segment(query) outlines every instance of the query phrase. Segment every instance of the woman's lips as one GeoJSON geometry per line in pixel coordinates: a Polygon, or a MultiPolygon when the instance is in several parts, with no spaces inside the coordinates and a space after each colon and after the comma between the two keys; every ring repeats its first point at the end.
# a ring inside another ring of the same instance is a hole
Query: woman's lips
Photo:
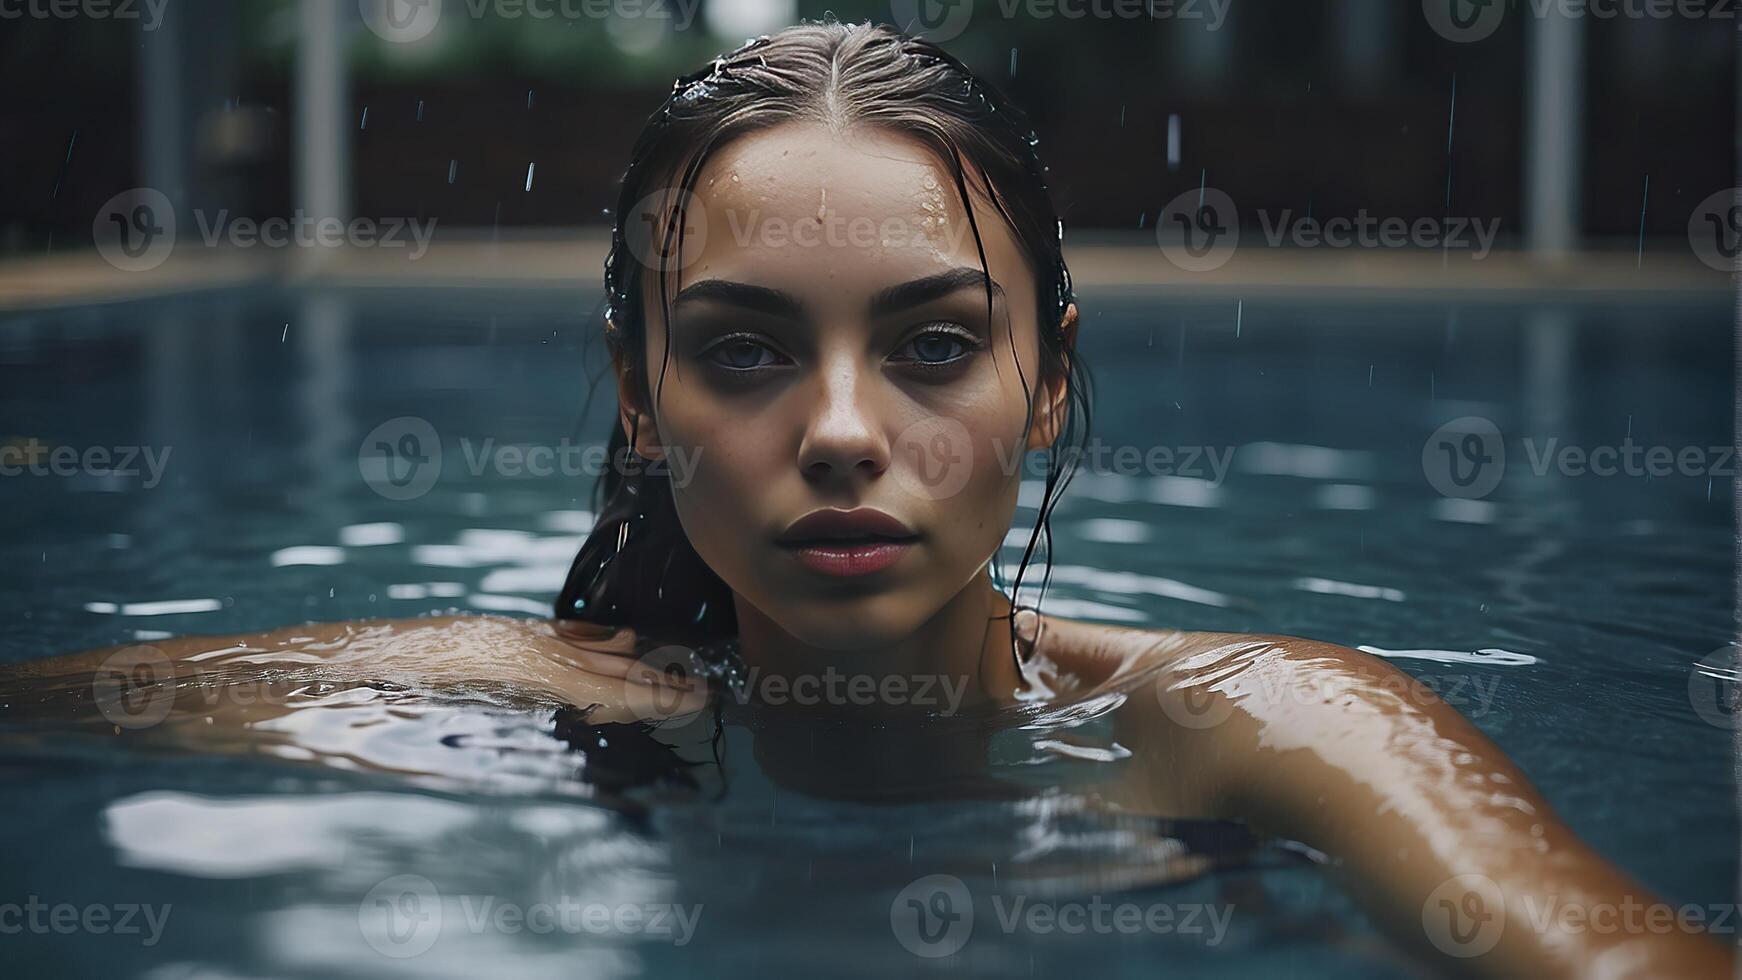
{"type": "Polygon", "coordinates": [[[918,539],[918,535],[898,518],[874,508],[862,507],[851,510],[825,509],[814,511],[796,521],[777,539],[777,543],[796,557],[801,566],[816,573],[839,577],[865,576],[884,570],[899,561],[918,539]]]}
{"type": "Polygon", "coordinates": [[[915,543],[911,540],[841,540],[837,541],[817,541],[787,546],[802,566],[816,573],[840,577],[851,577],[867,575],[886,569],[900,560],[915,543]]]}

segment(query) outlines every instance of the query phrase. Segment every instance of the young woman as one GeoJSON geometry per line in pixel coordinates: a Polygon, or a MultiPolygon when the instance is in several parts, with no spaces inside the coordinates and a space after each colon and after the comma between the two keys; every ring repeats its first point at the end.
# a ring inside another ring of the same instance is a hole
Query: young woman
{"type": "MultiPolygon", "coordinates": [[[[1069,447],[1084,436],[1089,396],[1076,345],[1080,322],[1034,137],[1013,106],[939,48],[880,27],[803,25],[751,43],[679,82],[633,148],[606,274],[606,333],[621,394],[613,450],[636,463],[604,479],[597,523],[575,562],[551,622],[475,617],[298,627],[246,638],[189,638],[155,645],[177,680],[232,684],[277,679],[400,685],[424,692],[482,685],[585,712],[586,724],[689,717],[729,685],[789,726],[819,711],[891,722],[854,729],[859,762],[901,744],[901,765],[836,766],[801,781],[806,792],[864,799],[895,797],[923,771],[969,770],[982,743],[943,744],[917,719],[927,706],[992,713],[1016,704],[1066,706],[1112,695],[1119,742],[1134,753],[1100,794],[1106,805],[1137,813],[1232,818],[1328,853],[1380,922],[1439,965],[1504,976],[1722,976],[1730,959],[1721,946],[1684,931],[1578,928],[1601,913],[1657,901],[1573,837],[1517,768],[1467,721],[1381,659],[1302,638],[1117,629],[1012,608],[1045,541],[1045,520],[1068,479],[1069,447]],[[1038,525],[1008,593],[995,583],[995,560],[1017,512],[1023,455],[1034,450],[1050,461],[1038,525]],[[686,664],[690,649],[716,683],[696,687],[662,668],[686,664]],[[1543,908],[1584,910],[1591,918],[1533,915],[1543,908]]],[[[113,650],[28,667],[38,675],[117,669],[113,650]]],[[[287,708],[264,701],[200,718],[232,731],[287,708]]],[[[757,748],[776,777],[804,768],[783,763],[781,739],[757,748]]]]}

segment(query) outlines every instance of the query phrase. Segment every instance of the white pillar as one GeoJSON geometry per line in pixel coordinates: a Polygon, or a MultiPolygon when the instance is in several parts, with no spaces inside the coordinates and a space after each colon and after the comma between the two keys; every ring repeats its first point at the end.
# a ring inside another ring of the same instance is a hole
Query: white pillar
{"type": "Polygon", "coordinates": [[[1559,5],[1550,5],[1529,21],[1526,82],[1528,102],[1525,126],[1525,232],[1528,249],[1545,257],[1564,255],[1580,246],[1583,137],[1584,17],[1571,15],[1559,5]]]}
{"type": "Polygon", "coordinates": [[[344,7],[339,0],[300,0],[300,36],[296,58],[295,179],[295,204],[311,221],[331,217],[347,222],[350,215],[350,148],[349,89],[344,47],[344,7]]]}

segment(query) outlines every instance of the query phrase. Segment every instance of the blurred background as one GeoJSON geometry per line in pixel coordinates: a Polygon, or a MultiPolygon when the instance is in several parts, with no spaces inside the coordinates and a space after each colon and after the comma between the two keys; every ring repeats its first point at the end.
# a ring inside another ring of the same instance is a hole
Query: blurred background
{"type": "Polygon", "coordinates": [[[1678,266],[1696,256],[1685,240],[1702,201],[1736,183],[1737,14],[1729,3],[1536,0],[897,0],[893,3],[732,0],[10,0],[0,1],[0,257],[51,256],[91,249],[99,212],[118,194],[140,186],[160,191],[181,218],[180,238],[197,237],[193,211],[232,219],[304,216],[433,221],[437,239],[543,237],[568,228],[584,241],[606,224],[632,137],[678,75],[748,38],[810,17],[894,22],[928,32],[1032,113],[1069,233],[1128,233],[1136,241],[1177,194],[1206,185],[1230,194],[1250,232],[1269,213],[1498,221],[1497,244],[1552,254],[1594,248],[1678,266]]]}
{"type": "MultiPolygon", "coordinates": [[[[1301,635],[1368,649],[1430,685],[1519,763],[1578,834],[1667,899],[1715,908],[1736,898],[1735,393],[1738,5],[1730,0],[803,0],[0,0],[0,599],[0,665],[113,644],[442,611],[545,617],[593,520],[594,471],[532,469],[527,457],[602,444],[615,400],[597,317],[609,224],[633,137],[679,75],[751,37],[810,17],[884,21],[927,33],[1030,111],[1062,215],[1096,381],[1095,444],[1225,467],[1088,465],[1055,511],[1049,613],[1133,625],[1301,635]],[[1586,462],[1649,448],[1675,467],[1601,474],[1586,462]],[[1359,221],[1410,229],[1400,241],[1360,241],[1359,221]],[[265,246],[259,232],[294,220],[302,238],[265,246]],[[320,222],[348,222],[333,242],[307,240],[320,222]]],[[[605,823],[566,808],[555,839],[543,787],[567,800],[578,755],[537,725],[464,715],[288,724],[236,765],[122,748],[108,725],[62,737],[0,695],[1,763],[20,799],[1,819],[0,895],[174,903],[176,925],[150,950],[113,937],[28,936],[8,952],[45,975],[268,976],[691,975],[697,949],[719,976],[908,975],[921,965],[891,937],[891,897],[936,854],[990,871],[982,890],[1052,828],[821,803],[764,779],[744,749],[723,811],[658,801],[648,823],[605,823]],[[553,872],[570,889],[678,879],[674,894],[707,901],[710,924],[688,952],[619,938],[447,933],[436,956],[383,957],[358,909],[390,877],[415,871],[451,895],[548,896],[553,872]],[[372,767],[440,774],[447,809],[372,767]]],[[[1032,937],[980,928],[966,956],[986,976],[1184,973],[1205,976],[1409,976],[1358,907],[1316,868],[1262,867],[1193,882],[1191,895],[1239,903],[1238,933],[1220,949],[1172,937],[1032,937]]],[[[999,774],[1026,785],[1095,775],[1096,765],[1022,744],[1000,754],[999,774]]],[[[1019,562],[1042,490],[1029,476],[1002,559],[1019,562]]],[[[1088,844],[1046,858],[1097,868],[1088,844]]]]}

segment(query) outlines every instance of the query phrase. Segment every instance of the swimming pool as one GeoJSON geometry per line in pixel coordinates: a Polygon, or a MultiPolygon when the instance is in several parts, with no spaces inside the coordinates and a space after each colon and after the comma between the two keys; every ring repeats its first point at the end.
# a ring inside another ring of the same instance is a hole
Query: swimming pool
{"type": "MultiPolygon", "coordinates": [[[[1714,659],[1732,637],[1732,507],[1731,306],[1714,300],[1337,302],[1302,296],[1173,299],[1129,289],[1087,297],[1083,344],[1099,383],[1095,444],[1054,525],[1059,548],[1048,609],[1064,615],[1189,628],[1292,633],[1378,649],[1440,692],[1515,758],[1577,833],[1676,905],[1730,902],[1737,869],[1730,731],[1697,661],[1714,659]],[[1464,441],[1472,422],[1492,423],[1507,458],[1464,441]],[[1675,472],[1651,471],[1649,447],[1669,448],[1675,472]],[[1591,473],[1608,448],[1620,472],[1591,473]]],[[[725,733],[727,785],[692,793],[677,779],[605,792],[570,778],[590,747],[564,742],[551,716],[496,704],[399,707],[388,697],[356,702],[351,723],[276,732],[254,756],[119,750],[110,731],[0,717],[0,761],[9,785],[0,897],[107,911],[109,926],[30,930],[5,942],[27,974],[57,970],[162,976],[665,975],[706,967],[728,977],[791,969],[880,977],[954,966],[998,974],[1397,975],[1406,969],[1323,870],[1273,846],[1176,884],[1124,881],[1118,869],[1183,866],[1179,842],[1203,831],[1082,813],[1072,788],[1119,759],[1094,717],[1051,718],[994,741],[991,771],[1011,783],[1059,789],[1028,798],[874,805],[818,799],[764,773],[738,730],[725,733]],[[973,895],[972,934],[948,957],[892,920],[909,884],[937,872],[955,875],[973,895]],[[1043,876],[1055,907],[1102,897],[1168,918],[1160,927],[1073,931],[1011,911],[1008,881],[1043,876]],[[169,908],[157,933],[121,931],[122,906],[169,908]],[[548,918],[570,905],[618,916],[602,925],[548,918]],[[1036,747],[1063,732],[1087,749],[1065,757],[1036,747]],[[435,780],[370,772],[364,764],[439,773],[435,780]]],[[[0,436],[41,465],[0,479],[11,531],[0,545],[0,660],[17,661],[111,643],[439,609],[542,614],[589,522],[585,446],[603,436],[602,398],[582,429],[588,376],[603,367],[585,290],[238,290],[0,318],[0,353],[8,378],[0,436]],[[442,447],[428,483],[384,481],[359,463],[359,448],[398,441],[421,423],[442,447]],[[56,446],[79,450],[79,465],[55,467],[56,446]]]]}

